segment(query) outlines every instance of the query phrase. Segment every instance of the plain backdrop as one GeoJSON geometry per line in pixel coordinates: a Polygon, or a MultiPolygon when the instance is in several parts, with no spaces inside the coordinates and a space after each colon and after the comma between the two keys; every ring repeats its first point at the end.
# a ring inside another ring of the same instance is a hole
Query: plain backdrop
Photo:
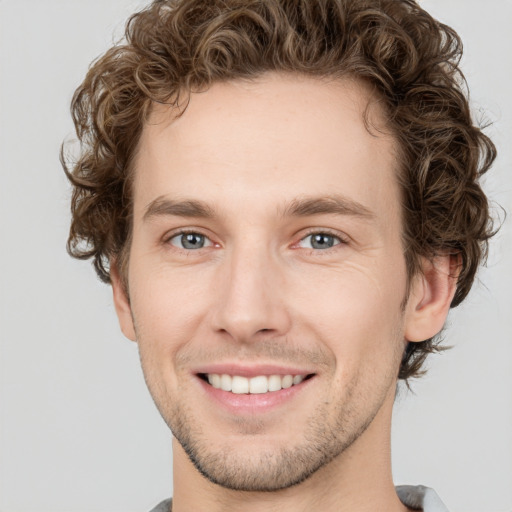
{"type": "MultiPolygon", "coordinates": [[[[109,287],[100,283],[88,263],[73,260],[64,252],[69,219],[69,188],[57,159],[61,140],[74,137],[68,109],[72,93],[85,74],[88,64],[121,35],[125,19],[144,2],[128,0],[0,0],[0,414],[0,512],[146,512],[158,501],[172,495],[171,437],[147,393],[140,370],[136,345],[123,339],[118,328],[109,287]]],[[[403,389],[397,401],[393,429],[393,471],[396,482],[434,486],[452,512],[512,512],[512,219],[508,219],[494,242],[487,268],[483,269],[467,302],[450,314],[445,340],[455,348],[430,360],[430,374],[413,385],[414,394],[403,389]]],[[[463,68],[469,82],[475,118],[495,122],[488,130],[499,148],[499,157],[484,186],[493,200],[512,213],[512,0],[424,0],[421,5],[458,31],[466,44],[463,68]]]]}

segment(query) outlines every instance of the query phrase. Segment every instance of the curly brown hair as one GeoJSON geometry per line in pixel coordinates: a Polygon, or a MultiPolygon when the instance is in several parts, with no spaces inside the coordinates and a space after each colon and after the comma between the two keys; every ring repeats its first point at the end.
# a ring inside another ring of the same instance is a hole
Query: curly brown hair
{"type": "MultiPolygon", "coordinates": [[[[71,226],[67,249],[72,256],[83,259],[92,258],[100,279],[110,283],[110,262],[116,261],[123,271],[129,253],[132,209],[131,190],[131,164],[144,123],[154,102],[177,105],[193,91],[206,90],[213,82],[256,78],[269,71],[293,72],[316,77],[355,77],[370,84],[387,112],[387,124],[399,143],[401,168],[399,176],[403,199],[403,244],[409,278],[421,270],[420,259],[446,253],[459,255],[461,266],[452,308],[468,295],[478,267],[487,254],[487,243],[493,232],[487,199],[479,184],[480,176],[488,170],[497,155],[492,141],[472,122],[464,78],[458,66],[463,48],[457,32],[433,18],[411,0],[157,0],[128,20],[124,39],[95,61],[72,99],[72,114],[82,151],[76,161],[67,165],[62,152],[61,158],[66,174],[73,185],[71,226]]],[[[408,343],[399,373],[401,379],[418,376],[427,354],[441,348],[439,336],[419,343],[408,343]]]]}

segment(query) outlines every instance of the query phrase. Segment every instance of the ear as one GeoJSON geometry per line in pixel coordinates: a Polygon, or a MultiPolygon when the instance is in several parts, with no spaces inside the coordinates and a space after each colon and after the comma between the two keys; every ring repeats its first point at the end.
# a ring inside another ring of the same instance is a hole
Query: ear
{"type": "Polygon", "coordinates": [[[411,290],[406,309],[406,319],[404,336],[407,341],[420,342],[433,337],[441,331],[445,323],[456,289],[457,279],[460,271],[461,263],[460,255],[440,255],[431,260],[425,259],[422,264],[422,271],[415,276],[411,285],[411,290]]]}
{"type": "Polygon", "coordinates": [[[135,331],[128,294],[118,269],[116,262],[112,262],[110,268],[110,274],[113,292],[113,299],[121,330],[126,337],[132,341],[136,341],[135,331]]]}

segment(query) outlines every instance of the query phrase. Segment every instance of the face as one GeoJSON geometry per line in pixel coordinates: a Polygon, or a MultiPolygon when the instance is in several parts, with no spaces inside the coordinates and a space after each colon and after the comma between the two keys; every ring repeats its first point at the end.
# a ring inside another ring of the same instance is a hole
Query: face
{"type": "MultiPolygon", "coordinates": [[[[407,284],[401,236],[400,197],[396,176],[395,143],[383,130],[368,131],[362,118],[371,96],[362,84],[349,81],[326,82],[269,73],[253,83],[218,83],[206,92],[193,95],[184,116],[174,119],[172,111],[158,107],[144,129],[135,163],[133,236],[128,271],[129,301],[123,302],[120,284],[115,284],[122,330],[138,342],[145,378],[158,409],[197,469],[212,481],[231,489],[274,490],[296,484],[345,453],[349,446],[362,440],[393,394],[402,351],[408,311],[403,305],[407,284]]],[[[370,107],[371,122],[378,127],[381,120],[377,106],[370,107]]]]}

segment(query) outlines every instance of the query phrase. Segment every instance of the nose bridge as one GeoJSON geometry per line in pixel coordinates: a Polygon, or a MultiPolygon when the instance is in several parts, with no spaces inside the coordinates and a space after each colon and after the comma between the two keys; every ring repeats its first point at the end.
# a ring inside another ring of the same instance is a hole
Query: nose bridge
{"type": "Polygon", "coordinates": [[[257,334],[263,332],[271,332],[275,335],[284,334],[289,326],[289,320],[284,301],[284,291],[282,287],[282,272],[278,259],[272,252],[268,244],[260,240],[247,239],[243,242],[232,247],[223,263],[224,267],[221,276],[222,283],[219,283],[220,296],[217,304],[214,325],[215,329],[229,333],[234,340],[241,342],[249,342],[254,339],[257,334]]]}

